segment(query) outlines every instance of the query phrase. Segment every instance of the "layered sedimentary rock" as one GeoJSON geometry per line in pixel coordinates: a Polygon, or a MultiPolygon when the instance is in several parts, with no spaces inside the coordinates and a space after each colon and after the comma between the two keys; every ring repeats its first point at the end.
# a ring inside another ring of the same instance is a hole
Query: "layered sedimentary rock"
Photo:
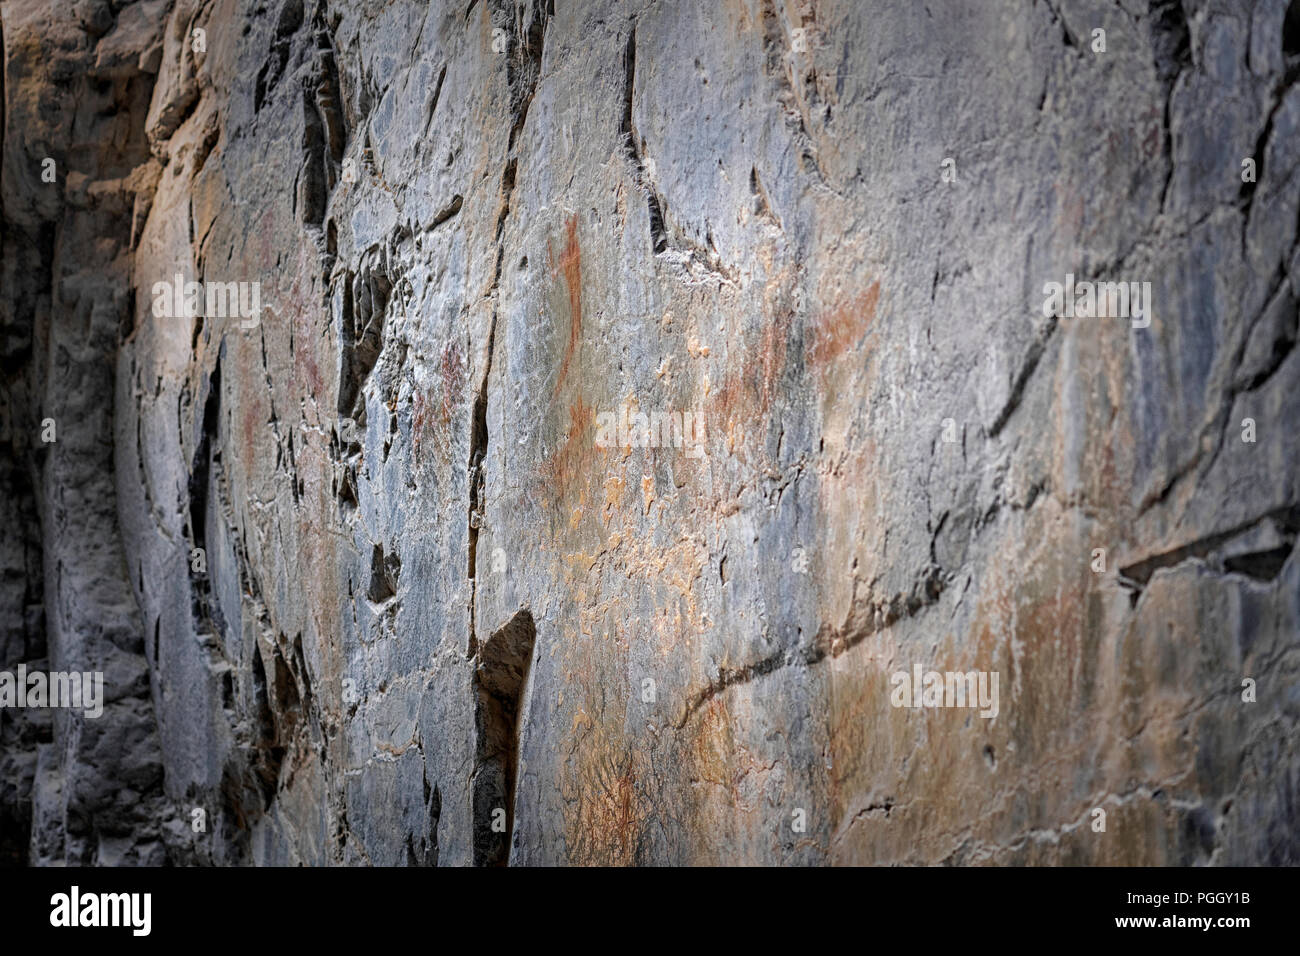
{"type": "Polygon", "coordinates": [[[1287,0],[926,4],[819,0],[433,2],[4,0],[3,33],[3,592],[0,666],[102,669],[108,691],[104,716],[0,710],[0,852],[29,862],[338,864],[767,863],[1300,863],[1300,614],[1297,299],[1300,295],[1300,6],[1287,0]],[[899,680],[919,669],[998,676],[996,708],[898,706],[899,680]],[[1114,284],[1098,309],[1049,307],[1048,284],[1114,284]]]}

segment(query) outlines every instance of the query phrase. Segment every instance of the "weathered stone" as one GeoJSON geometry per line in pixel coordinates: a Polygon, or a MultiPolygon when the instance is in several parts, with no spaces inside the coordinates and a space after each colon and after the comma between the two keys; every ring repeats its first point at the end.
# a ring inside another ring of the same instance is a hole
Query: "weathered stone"
{"type": "Polygon", "coordinates": [[[1300,616],[1297,322],[1300,194],[1300,0],[954,4],[770,0],[462,0],[82,3],[61,17],[39,0],[8,0],[0,9],[4,53],[2,437],[12,451],[1,473],[0,663],[104,670],[110,703],[101,719],[0,712],[0,854],[33,862],[354,864],[757,863],[1293,864],[1300,861],[1300,616]],[[921,671],[998,674],[997,714],[891,705],[892,677],[921,671]],[[257,283],[260,315],[175,314],[175,281],[206,283],[257,283]],[[1094,318],[1046,314],[1046,284],[1068,280],[1150,289],[1094,318]],[[640,421],[657,440],[598,439],[598,421],[640,421]]]}

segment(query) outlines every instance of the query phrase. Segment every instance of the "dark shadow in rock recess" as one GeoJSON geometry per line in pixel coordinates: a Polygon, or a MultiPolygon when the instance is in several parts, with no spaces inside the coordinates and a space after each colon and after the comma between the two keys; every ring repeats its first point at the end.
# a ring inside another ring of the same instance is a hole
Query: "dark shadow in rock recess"
{"type": "Polygon", "coordinates": [[[525,609],[518,612],[480,647],[474,676],[476,741],[475,766],[471,781],[473,833],[473,861],[476,866],[507,866],[514,823],[514,800],[517,771],[519,732],[518,720],[535,642],[535,627],[531,612],[525,609]]]}

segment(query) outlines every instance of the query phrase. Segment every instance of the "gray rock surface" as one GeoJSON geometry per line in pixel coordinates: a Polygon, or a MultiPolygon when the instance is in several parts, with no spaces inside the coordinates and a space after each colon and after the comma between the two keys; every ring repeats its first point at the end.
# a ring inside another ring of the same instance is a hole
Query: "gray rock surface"
{"type": "Polygon", "coordinates": [[[8,862],[282,864],[830,863],[1245,864],[1300,862],[1300,487],[1300,357],[1300,0],[1006,0],[953,4],[843,0],[393,0],[79,0],[3,0],[2,272],[0,666],[102,669],[110,703],[97,721],[68,712],[0,711],[0,855],[8,862]],[[914,668],[999,675],[999,713],[891,706],[892,674],[914,668]],[[1150,283],[1149,321],[1046,315],[1044,285],[1077,281],[1150,283]],[[157,283],[258,283],[258,317],[159,315],[157,283]],[[681,447],[607,447],[600,424],[623,411],[699,415],[681,447]]]}

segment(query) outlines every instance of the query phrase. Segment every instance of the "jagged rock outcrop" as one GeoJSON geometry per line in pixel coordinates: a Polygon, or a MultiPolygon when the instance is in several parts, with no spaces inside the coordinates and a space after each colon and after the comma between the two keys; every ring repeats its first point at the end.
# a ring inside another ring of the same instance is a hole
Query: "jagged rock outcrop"
{"type": "Polygon", "coordinates": [[[0,854],[33,862],[338,864],[653,863],[1300,863],[1300,558],[1297,308],[1300,286],[1300,0],[1065,0],[936,5],[835,0],[456,0],[80,0],[67,11],[40,0],[3,0],[3,339],[0,666],[103,669],[110,703],[101,717],[0,710],[0,854]],[[914,669],[998,674],[998,712],[893,706],[893,674],[914,669]],[[1046,285],[1131,282],[1095,316],[1046,313],[1046,285]],[[608,423],[638,414],[677,426],[649,448],[608,423]]]}

